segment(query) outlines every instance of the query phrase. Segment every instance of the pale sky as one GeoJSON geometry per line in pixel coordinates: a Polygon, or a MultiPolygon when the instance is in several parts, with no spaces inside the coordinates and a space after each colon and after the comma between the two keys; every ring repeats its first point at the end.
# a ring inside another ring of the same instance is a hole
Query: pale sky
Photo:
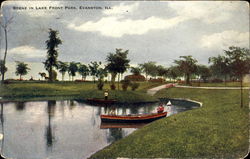
{"type": "MultiPolygon", "coordinates": [[[[208,58],[220,54],[231,45],[249,48],[249,6],[247,2],[243,1],[187,1],[175,2],[159,1],[155,2],[137,1],[113,1],[107,2],[95,1],[80,1],[76,2],[68,1],[7,1],[2,4],[1,9],[1,17],[13,17],[13,22],[9,25],[8,34],[8,44],[7,67],[10,69],[7,73],[7,78],[17,78],[15,75],[15,65],[14,61],[22,61],[28,63],[31,70],[27,77],[33,76],[38,78],[38,72],[45,71],[42,63],[46,57],[46,47],[45,42],[48,38],[48,27],[59,31],[59,36],[63,42],[59,47],[59,60],[67,62],[75,61],[87,64],[91,61],[102,61],[104,64],[106,57],[109,52],[114,52],[116,48],[122,48],[129,51],[128,57],[131,61],[130,63],[134,65],[150,61],[154,61],[167,67],[173,65],[173,61],[184,55],[191,55],[198,60],[200,64],[208,64],[208,58]],[[80,9],[80,7],[95,7],[98,9],[80,9]],[[75,7],[75,9],[68,9],[64,7],[75,7]],[[105,7],[111,7],[111,9],[105,9],[105,7]],[[19,7],[19,9],[13,9],[13,7],[19,7]]],[[[4,37],[4,33],[1,27],[0,38],[0,44],[1,58],[3,57],[5,46],[4,37]]]]}

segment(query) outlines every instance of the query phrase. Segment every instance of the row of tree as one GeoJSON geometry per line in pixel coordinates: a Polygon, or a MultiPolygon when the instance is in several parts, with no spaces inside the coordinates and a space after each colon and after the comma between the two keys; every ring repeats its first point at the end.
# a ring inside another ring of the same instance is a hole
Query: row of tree
{"type": "MultiPolygon", "coordinates": [[[[86,76],[92,76],[95,82],[96,78],[101,79],[101,80],[109,74],[111,75],[111,82],[114,84],[116,78],[118,77],[118,84],[123,74],[130,68],[130,71],[135,75],[139,75],[144,72],[147,80],[149,75],[154,78],[158,77],[165,78],[169,78],[170,80],[179,78],[184,77],[187,84],[190,84],[190,79],[195,78],[202,79],[205,83],[209,77],[218,78],[220,79],[223,78],[225,82],[228,79],[234,79],[242,81],[243,75],[249,73],[250,67],[250,54],[249,49],[231,46],[228,50],[224,50],[224,55],[219,55],[216,57],[210,57],[209,60],[210,66],[202,65],[198,64],[197,60],[191,56],[180,56],[180,59],[174,60],[174,64],[168,68],[151,61],[140,64],[136,67],[130,67],[129,64],[130,60],[127,57],[130,50],[116,49],[114,53],[108,53],[106,60],[106,65],[104,65],[100,62],[94,61],[87,65],[79,62],[66,62],[58,61],[58,47],[62,42],[58,35],[58,31],[49,28],[49,39],[45,42],[47,47],[47,58],[45,62],[43,62],[45,68],[48,72],[49,77],[46,77],[46,73],[39,73],[42,77],[46,78],[50,81],[55,80],[55,70],[57,69],[62,75],[62,81],[67,72],[72,81],[78,72],[82,76],[82,80],[86,80],[86,76]]],[[[27,65],[22,62],[17,62],[17,69],[22,67],[21,72],[17,70],[16,74],[21,76],[27,73],[28,69],[27,65]]],[[[0,64],[0,69],[2,75],[8,70],[1,59],[0,64]]]]}

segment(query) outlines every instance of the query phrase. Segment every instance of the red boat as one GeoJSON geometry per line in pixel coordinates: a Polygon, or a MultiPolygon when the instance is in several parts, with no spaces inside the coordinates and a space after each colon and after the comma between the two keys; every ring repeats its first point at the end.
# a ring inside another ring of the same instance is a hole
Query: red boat
{"type": "Polygon", "coordinates": [[[160,113],[145,114],[139,115],[100,115],[102,123],[103,122],[118,122],[129,123],[134,122],[132,123],[143,122],[150,122],[161,118],[166,117],[167,113],[168,112],[164,112],[160,113]]]}
{"type": "Polygon", "coordinates": [[[107,100],[100,98],[89,98],[88,97],[87,102],[98,104],[112,104],[116,102],[117,102],[117,100],[111,99],[107,99],[107,100]]]}

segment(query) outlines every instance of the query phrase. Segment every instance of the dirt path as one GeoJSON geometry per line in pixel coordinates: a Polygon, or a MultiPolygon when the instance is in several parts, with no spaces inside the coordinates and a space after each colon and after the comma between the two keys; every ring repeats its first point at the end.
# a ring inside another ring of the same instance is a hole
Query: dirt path
{"type": "MultiPolygon", "coordinates": [[[[240,89],[240,87],[201,87],[189,86],[185,86],[175,85],[175,87],[180,88],[188,88],[203,89],[240,89]]],[[[250,87],[243,87],[243,89],[250,89],[250,87]]]]}
{"type": "MultiPolygon", "coordinates": [[[[171,83],[167,84],[166,84],[156,87],[152,88],[147,91],[147,94],[152,95],[152,96],[158,91],[165,88],[169,88],[173,87],[180,88],[187,88],[202,89],[240,89],[240,87],[203,87],[187,86],[183,86],[171,83]]],[[[250,87],[243,87],[243,89],[250,89],[250,87]]]]}
{"type": "Polygon", "coordinates": [[[152,88],[147,91],[147,95],[148,94],[152,96],[158,91],[165,88],[169,88],[174,87],[174,84],[172,83],[168,83],[170,84],[166,84],[156,87],[152,88]]]}

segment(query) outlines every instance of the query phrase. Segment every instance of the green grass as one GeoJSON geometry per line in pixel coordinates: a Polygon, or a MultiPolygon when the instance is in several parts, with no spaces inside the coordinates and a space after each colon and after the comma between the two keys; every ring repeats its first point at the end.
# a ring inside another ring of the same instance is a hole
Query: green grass
{"type": "MultiPolygon", "coordinates": [[[[76,99],[97,98],[103,98],[103,91],[97,90],[96,83],[90,82],[81,82],[83,83],[75,82],[57,82],[53,83],[41,82],[40,83],[36,82],[26,82],[20,81],[22,82],[17,82],[10,84],[0,85],[0,96],[7,100],[15,100],[19,101],[28,100],[45,100],[52,99],[56,100],[58,99],[62,100],[63,99],[76,99]]],[[[149,96],[145,94],[146,90],[155,86],[161,85],[161,83],[157,83],[141,82],[137,91],[131,91],[130,87],[127,91],[122,91],[120,83],[120,90],[111,91],[109,86],[110,84],[106,82],[103,89],[109,89],[110,91],[110,98],[116,99],[120,102],[142,102],[157,101],[157,98],[149,96]]],[[[116,84],[118,89],[117,82],[116,84]]]]}
{"type": "Polygon", "coordinates": [[[118,157],[139,158],[161,158],[159,157],[168,158],[200,157],[213,158],[236,158],[243,157],[247,154],[249,145],[249,124],[248,91],[244,90],[244,107],[240,108],[239,90],[212,90],[176,88],[171,88],[171,89],[159,91],[156,95],[157,97],[180,98],[186,98],[202,102],[204,107],[180,113],[154,122],[134,132],[125,138],[114,143],[93,155],[91,158],[114,158],[118,157]]]}

